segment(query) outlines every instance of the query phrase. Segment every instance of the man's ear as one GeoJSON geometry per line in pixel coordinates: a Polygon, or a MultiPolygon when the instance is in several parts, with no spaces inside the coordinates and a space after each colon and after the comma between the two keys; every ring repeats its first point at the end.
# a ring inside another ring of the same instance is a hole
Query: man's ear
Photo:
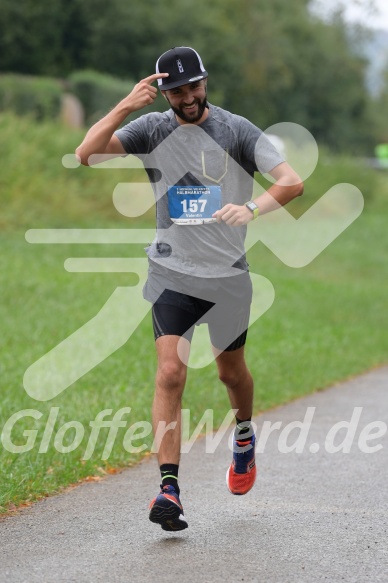
{"type": "Polygon", "coordinates": [[[161,93],[163,97],[167,100],[168,100],[166,95],[166,91],[162,90],[161,93]]]}

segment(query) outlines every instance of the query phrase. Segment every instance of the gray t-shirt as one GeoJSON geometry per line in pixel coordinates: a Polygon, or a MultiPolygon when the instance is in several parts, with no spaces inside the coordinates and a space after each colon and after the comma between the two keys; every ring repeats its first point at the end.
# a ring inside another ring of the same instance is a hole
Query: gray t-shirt
{"type": "MultiPolygon", "coordinates": [[[[156,237],[146,251],[151,260],[169,269],[185,274],[209,278],[236,275],[247,268],[244,245],[247,226],[232,227],[223,223],[187,224],[183,225],[173,222],[172,206],[177,187],[187,187],[187,193],[206,187],[216,194],[213,204],[219,204],[219,209],[229,203],[242,205],[252,198],[254,172],[267,173],[284,160],[260,129],[244,118],[209,104],[209,115],[201,125],[187,124],[179,125],[172,110],[161,113],[149,113],[131,122],[115,132],[127,153],[139,157],[143,162],[151,183],[156,201],[156,237]]],[[[179,204],[186,205],[186,211],[197,210],[199,205],[188,200],[179,204]]],[[[186,216],[200,216],[193,213],[186,216]]]]}

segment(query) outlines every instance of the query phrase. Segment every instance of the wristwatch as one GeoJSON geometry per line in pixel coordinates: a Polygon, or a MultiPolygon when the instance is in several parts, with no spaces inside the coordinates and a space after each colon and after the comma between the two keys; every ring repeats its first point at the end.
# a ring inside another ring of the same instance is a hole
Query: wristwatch
{"type": "Polygon", "coordinates": [[[253,214],[254,219],[256,219],[259,215],[259,209],[257,205],[251,200],[251,201],[246,202],[245,205],[253,214]]]}

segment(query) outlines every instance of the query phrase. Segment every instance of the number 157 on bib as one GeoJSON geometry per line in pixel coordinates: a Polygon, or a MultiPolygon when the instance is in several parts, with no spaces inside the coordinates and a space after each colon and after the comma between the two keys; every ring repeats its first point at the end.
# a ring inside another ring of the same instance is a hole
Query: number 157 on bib
{"type": "Polygon", "coordinates": [[[187,200],[185,199],[181,201],[181,204],[183,208],[183,212],[185,213],[189,212],[193,213],[197,213],[198,212],[203,213],[205,209],[207,202],[207,200],[199,200],[195,199],[187,200]]]}

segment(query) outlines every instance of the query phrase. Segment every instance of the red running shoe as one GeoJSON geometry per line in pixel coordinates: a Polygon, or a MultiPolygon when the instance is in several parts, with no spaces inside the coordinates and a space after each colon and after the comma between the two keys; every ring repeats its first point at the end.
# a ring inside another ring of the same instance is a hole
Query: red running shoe
{"type": "Polygon", "coordinates": [[[226,483],[230,492],[235,495],[244,495],[252,488],[255,482],[256,476],[255,451],[255,436],[253,435],[248,443],[247,442],[234,440],[233,457],[232,463],[228,469],[226,476],[226,483]]]}

